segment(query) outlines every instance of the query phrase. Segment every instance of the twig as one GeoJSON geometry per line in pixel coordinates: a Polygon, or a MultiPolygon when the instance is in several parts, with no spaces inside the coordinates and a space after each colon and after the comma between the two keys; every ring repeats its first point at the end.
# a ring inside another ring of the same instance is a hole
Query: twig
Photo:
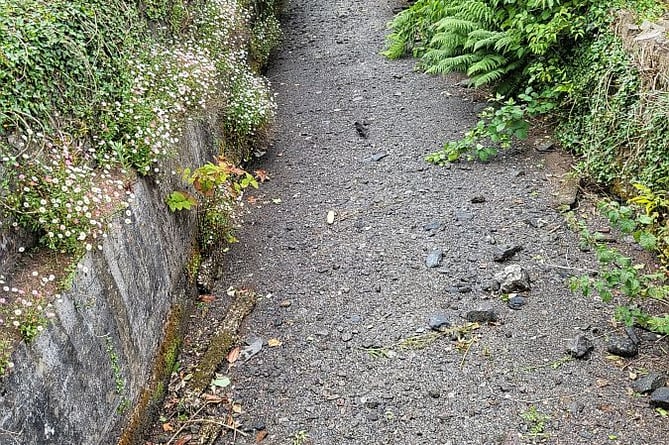
{"type": "Polygon", "coordinates": [[[248,437],[248,433],[246,433],[233,426],[231,426],[226,423],[218,421],[211,419],[201,418],[203,419],[195,419],[189,420],[185,422],[186,424],[193,423],[205,423],[214,424],[228,429],[232,431],[236,434],[238,434],[244,437],[248,437]]]}
{"type": "Polygon", "coordinates": [[[464,353],[460,363],[460,368],[462,369],[464,365],[466,358],[471,348],[475,341],[472,337],[468,342],[467,347],[464,353]]]}
{"type": "Polygon", "coordinates": [[[585,268],[580,268],[568,266],[563,266],[555,264],[549,263],[541,263],[542,265],[550,267],[559,269],[572,270],[581,272],[598,273],[598,271],[593,269],[585,268]]]}
{"type": "Polygon", "coordinates": [[[7,430],[3,428],[0,428],[0,435],[6,435],[10,437],[16,444],[20,445],[20,443],[17,438],[18,437],[22,434],[23,430],[16,432],[14,431],[7,430]]]}
{"type": "MultiPolygon", "coordinates": [[[[170,445],[185,428],[186,428],[188,424],[189,423],[185,422],[184,423],[174,434],[165,445],[170,445]]],[[[195,416],[205,408],[210,402],[207,402],[201,406],[191,417],[195,416]]]]}

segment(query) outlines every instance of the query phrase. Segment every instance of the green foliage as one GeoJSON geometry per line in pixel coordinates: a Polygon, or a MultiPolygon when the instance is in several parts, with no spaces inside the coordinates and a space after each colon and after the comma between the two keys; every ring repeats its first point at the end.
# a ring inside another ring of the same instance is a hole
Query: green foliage
{"type": "Polygon", "coordinates": [[[528,435],[531,437],[547,437],[548,435],[545,430],[547,422],[552,418],[546,414],[539,411],[537,409],[533,404],[528,409],[520,414],[520,416],[526,424],[528,428],[528,435]]]}
{"type": "MultiPolygon", "coordinates": [[[[32,263],[29,254],[39,259],[52,256],[37,252],[39,246],[57,252],[59,271],[37,268],[27,280],[19,271],[11,276],[0,273],[0,343],[6,338],[31,340],[43,327],[42,314],[76,273],[76,262],[85,251],[100,247],[112,217],[132,225],[130,205],[135,199],[131,185],[138,175],[154,175],[161,181],[166,160],[175,154],[189,122],[206,116],[215,141],[231,141],[247,149],[271,122],[275,107],[269,84],[256,73],[279,38],[275,0],[0,0],[0,232],[24,229],[39,239],[38,248],[19,246],[20,263],[32,263]]],[[[218,239],[232,239],[233,216],[242,189],[256,185],[254,177],[227,165],[227,179],[222,179],[219,163],[211,171],[208,165],[190,177],[198,195],[198,214],[212,246],[218,239]],[[213,186],[207,191],[205,182],[215,175],[213,186]]],[[[165,199],[172,212],[192,208],[196,198],[177,190],[165,199]]],[[[3,353],[0,348],[0,367],[5,370],[3,353]]]]}
{"type": "MultiPolygon", "coordinates": [[[[641,263],[635,263],[632,258],[623,254],[618,250],[598,241],[596,236],[591,235],[585,230],[586,240],[595,247],[597,259],[600,266],[598,273],[595,277],[584,275],[570,279],[570,288],[574,291],[580,291],[586,297],[596,292],[604,302],[620,301],[616,311],[616,317],[628,325],[637,324],[652,330],[663,333],[669,332],[669,316],[651,316],[639,308],[638,304],[645,299],[649,299],[666,302],[669,296],[669,284],[666,273],[661,268],[656,271],[646,272],[647,266],[641,263]]],[[[637,230],[637,224],[644,225],[643,216],[633,220],[634,215],[633,210],[628,207],[613,203],[606,203],[600,207],[613,223],[623,231],[629,233],[647,233],[643,229],[637,230]]]]}
{"type": "Polygon", "coordinates": [[[170,211],[174,212],[182,210],[189,210],[197,205],[197,200],[191,195],[186,192],[178,191],[174,191],[166,198],[166,202],[170,210],[170,211]]]}
{"type": "Polygon", "coordinates": [[[489,106],[479,114],[479,120],[475,127],[466,132],[461,140],[447,142],[442,151],[431,154],[426,157],[426,161],[439,165],[456,161],[466,154],[469,159],[477,159],[484,162],[488,160],[497,153],[498,148],[505,149],[510,148],[514,139],[522,140],[528,137],[529,124],[528,119],[539,114],[545,113],[553,107],[553,103],[538,95],[528,88],[525,93],[518,95],[518,99],[511,98],[505,99],[499,95],[493,100],[498,106],[489,106]]]}
{"type": "Polygon", "coordinates": [[[418,2],[395,18],[390,24],[391,30],[388,48],[384,53],[387,57],[396,58],[410,51],[420,57],[421,65],[428,73],[441,74],[453,72],[465,72],[469,77],[470,83],[475,86],[494,84],[499,92],[508,93],[515,91],[521,84],[539,85],[549,80],[553,82],[562,81],[564,77],[561,67],[573,44],[584,37],[586,25],[592,27],[601,25],[588,20],[593,14],[588,12],[595,1],[574,0],[565,2],[534,0],[515,0],[511,1],[489,0],[426,0],[418,2]]]}
{"type": "Polygon", "coordinates": [[[24,307],[20,325],[19,325],[18,329],[23,339],[27,342],[31,342],[43,329],[47,322],[46,318],[38,308],[33,306],[24,307]]]}
{"type": "Polygon", "coordinates": [[[258,188],[258,183],[253,175],[227,161],[221,156],[214,162],[209,162],[199,167],[193,171],[185,169],[182,176],[185,181],[193,186],[198,194],[198,199],[186,192],[180,191],[172,192],[165,201],[172,212],[184,209],[189,210],[196,205],[199,205],[199,244],[206,251],[224,242],[235,242],[233,218],[236,202],[244,190],[249,187],[258,188]]]}

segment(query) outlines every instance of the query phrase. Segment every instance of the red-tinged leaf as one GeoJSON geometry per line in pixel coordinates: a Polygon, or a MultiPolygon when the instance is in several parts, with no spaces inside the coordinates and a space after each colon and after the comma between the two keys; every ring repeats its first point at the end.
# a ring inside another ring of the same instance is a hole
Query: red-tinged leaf
{"type": "Polygon", "coordinates": [[[257,180],[262,183],[267,182],[270,178],[270,177],[266,171],[267,170],[260,169],[254,171],[254,175],[257,180]]]}
{"type": "Polygon", "coordinates": [[[226,400],[222,397],[213,394],[207,393],[206,392],[203,397],[206,402],[210,403],[214,403],[216,404],[221,403],[226,400]]]}
{"type": "Polygon", "coordinates": [[[192,439],[192,435],[189,434],[178,439],[175,443],[175,445],[185,445],[192,439]]]}
{"type": "Polygon", "coordinates": [[[217,298],[213,295],[209,294],[205,295],[200,295],[199,299],[201,302],[210,303],[214,302],[216,299],[217,298]]]}
{"type": "Polygon", "coordinates": [[[255,439],[256,443],[260,443],[261,442],[267,437],[268,433],[266,430],[261,430],[256,433],[256,435],[255,439]]]}
{"type": "Polygon", "coordinates": [[[238,346],[234,348],[228,353],[227,358],[228,362],[231,364],[237,361],[241,354],[241,348],[238,346]]]}

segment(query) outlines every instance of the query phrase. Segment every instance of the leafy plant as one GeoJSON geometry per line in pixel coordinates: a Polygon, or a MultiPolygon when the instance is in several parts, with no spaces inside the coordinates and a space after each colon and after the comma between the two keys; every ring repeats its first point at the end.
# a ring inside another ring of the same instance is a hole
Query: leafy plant
{"type": "Polygon", "coordinates": [[[485,162],[497,153],[498,149],[506,149],[510,148],[514,139],[522,140],[528,138],[529,123],[528,119],[537,115],[547,112],[555,106],[546,96],[539,96],[531,88],[527,88],[526,92],[518,96],[518,100],[511,98],[506,99],[499,94],[492,101],[499,106],[489,106],[479,114],[479,120],[473,128],[466,132],[463,138],[459,140],[446,142],[442,151],[431,154],[426,157],[426,161],[439,165],[458,160],[463,155],[485,162]]]}
{"type": "Polygon", "coordinates": [[[192,171],[188,169],[184,170],[182,175],[184,180],[193,186],[199,197],[197,198],[184,191],[174,191],[166,198],[166,202],[171,211],[189,210],[199,204],[199,236],[200,244],[206,251],[222,242],[236,242],[233,232],[232,216],[234,212],[236,200],[240,197],[243,190],[249,187],[258,188],[258,182],[252,174],[227,161],[223,156],[219,156],[214,162],[209,162],[192,171]]]}
{"type": "Polygon", "coordinates": [[[169,208],[173,212],[184,210],[189,210],[197,205],[197,200],[191,195],[186,192],[180,191],[174,191],[166,198],[166,202],[169,208]]]}
{"type": "Polygon", "coordinates": [[[622,300],[616,310],[616,318],[628,325],[636,324],[661,333],[669,333],[669,316],[653,316],[640,309],[638,304],[645,299],[650,299],[662,302],[666,302],[669,295],[669,284],[666,273],[661,270],[653,272],[645,272],[647,266],[641,263],[636,263],[629,257],[624,255],[618,250],[595,241],[596,254],[600,267],[596,276],[583,275],[578,277],[572,277],[570,281],[570,287],[572,291],[579,291],[586,297],[596,292],[604,302],[612,302],[615,298],[622,300]]]}
{"type": "Polygon", "coordinates": [[[546,428],[546,423],[552,418],[546,414],[541,412],[532,404],[526,411],[520,413],[520,417],[524,420],[529,430],[529,436],[534,437],[547,437],[548,435],[545,430],[546,428]]]}
{"type": "Polygon", "coordinates": [[[514,1],[486,0],[427,0],[417,2],[408,10],[398,15],[390,24],[392,30],[385,56],[396,58],[412,50],[420,59],[420,64],[428,73],[439,74],[454,72],[465,72],[473,86],[494,84],[498,91],[505,93],[513,92],[523,83],[539,83],[549,80],[553,82],[564,79],[562,67],[566,51],[577,41],[582,39],[587,25],[591,27],[600,24],[587,21],[586,14],[593,2],[587,1],[518,0],[514,1]]]}

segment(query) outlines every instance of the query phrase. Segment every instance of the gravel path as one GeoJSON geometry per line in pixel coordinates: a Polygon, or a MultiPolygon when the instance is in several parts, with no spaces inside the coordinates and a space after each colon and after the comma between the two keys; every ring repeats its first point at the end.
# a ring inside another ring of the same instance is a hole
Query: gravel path
{"type": "MultiPolygon", "coordinates": [[[[644,364],[608,360],[605,345],[612,330],[610,309],[598,302],[571,294],[565,286],[565,271],[592,267],[590,255],[579,252],[577,238],[550,204],[553,182],[543,157],[532,150],[520,149],[490,163],[439,168],[423,162],[424,155],[438,149],[444,140],[461,135],[480,108],[452,78],[436,79],[413,71],[414,61],[388,61],[379,55],[396,0],[287,0],[284,16],[285,42],[268,74],[278,94],[279,113],[273,147],[261,163],[273,179],[258,191],[259,204],[250,211],[229,256],[229,271],[218,288],[250,286],[264,296],[244,325],[244,338],[280,339],[281,346],[266,346],[253,358],[232,368],[233,394],[243,407],[242,426],[267,430],[266,444],[517,444],[543,440],[556,444],[666,444],[666,421],[649,408],[647,398],[629,395],[629,372],[644,364]],[[464,325],[466,312],[486,305],[494,307],[500,320],[475,329],[459,343],[444,336],[424,348],[400,343],[410,337],[430,333],[429,318],[442,315],[456,325],[464,325]],[[519,311],[484,290],[494,274],[514,263],[529,271],[533,286],[519,311]],[[587,360],[567,360],[566,342],[580,333],[590,336],[596,348],[587,360]],[[497,247],[507,244],[524,247],[504,264],[492,261],[497,247]],[[428,269],[425,260],[435,249],[444,253],[439,266],[428,269]],[[328,225],[328,211],[334,211],[334,222],[328,225]]],[[[642,343],[642,356],[651,356],[649,340],[642,343]]],[[[255,443],[252,435],[234,443],[255,443]]],[[[232,443],[230,433],[217,443],[232,443]]]]}

